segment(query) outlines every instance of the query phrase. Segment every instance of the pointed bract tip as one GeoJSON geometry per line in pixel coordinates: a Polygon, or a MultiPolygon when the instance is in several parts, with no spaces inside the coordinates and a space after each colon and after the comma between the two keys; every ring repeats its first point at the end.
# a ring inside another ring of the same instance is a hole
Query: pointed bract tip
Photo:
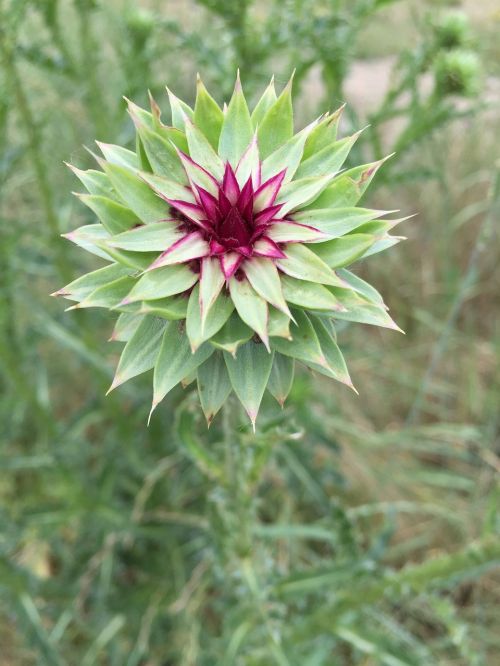
{"type": "Polygon", "coordinates": [[[152,415],[156,408],[159,403],[160,402],[157,402],[153,401],[148,417],[147,422],[147,426],[149,427],[152,415]]]}
{"type": "Polygon", "coordinates": [[[125,297],[123,300],[118,303],[116,307],[126,306],[127,305],[135,301],[135,300],[128,297],[125,297]]]}
{"type": "Polygon", "coordinates": [[[346,381],[345,383],[349,388],[353,390],[355,394],[359,396],[359,392],[355,387],[349,377],[349,381],[346,381]]]}
{"type": "Polygon", "coordinates": [[[71,292],[65,291],[65,288],[62,288],[52,293],[49,295],[53,297],[62,296],[66,296],[70,295],[71,292]]]}
{"type": "Polygon", "coordinates": [[[238,67],[236,77],[235,86],[234,88],[235,92],[240,92],[242,91],[242,87],[240,75],[240,70],[238,67]]]}
{"type": "Polygon", "coordinates": [[[113,379],[112,383],[109,388],[105,395],[109,395],[113,390],[119,386],[122,382],[118,375],[116,375],[113,379]]]}
{"type": "Polygon", "coordinates": [[[258,413],[247,409],[246,411],[252,425],[253,432],[255,435],[256,429],[256,421],[258,413]]]}

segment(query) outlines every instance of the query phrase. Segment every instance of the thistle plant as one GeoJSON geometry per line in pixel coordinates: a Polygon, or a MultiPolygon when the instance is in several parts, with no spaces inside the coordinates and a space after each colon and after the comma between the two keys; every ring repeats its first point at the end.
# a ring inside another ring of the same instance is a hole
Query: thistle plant
{"type": "Polygon", "coordinates": [[[323,115],[294,135],[291,80],[278,97],[272,80],[252,111],[248,107],[238,75],[230,103],[221,110],[199,78],[194,110],[169,91],[171,125],[163,124],[158,104],[150,96],[150,112],[129,101],[128,109],[136,130],[136,151],[98,142],[103,157],[95,157],[102,170],[72,168],[89,193],[76,195],[99,217],[99,223],[86,225],[64,236],[105,260],[107,265],[77,279],[56,293],[77,303],[70,308],[104,307],[119,314],[111,339],[126,342],[110,390],[154,367],[152,411],[179,382],[185,386],[196,379],[201,405],[209,423],[233,390],[254,424],[266,388],[282,406],[293,383],[295,361],[352,388],[352,382],[336,339],[335,322],[343,320],[397,329],[378,291],[345,268],[356,260],[383,251],[401,239],[388,233],[401,220],[385,218],[389,212],[356,206],[383,160],[342,171],[343,165],[360,132],[338,140],[337,131],[342,109],[323,115]]]}

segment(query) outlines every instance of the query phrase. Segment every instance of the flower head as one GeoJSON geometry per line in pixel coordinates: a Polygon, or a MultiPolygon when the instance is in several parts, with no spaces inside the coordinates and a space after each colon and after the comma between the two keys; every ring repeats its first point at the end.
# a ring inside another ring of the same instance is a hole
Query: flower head
{"type": "Polygon", "coordinates": [[[151,98],[150,113],[129,101],[129,111],[137,132],[136,152],[108,144],[98,144],[105,158],[96,158],[103,171],[72,169],[90,193],[77,195],[101,220],[65,235],[70,240],[105,259],[107,265],[72,282],[56,293],[77,302],[73,307],[104,307],[121,313],[111,339],[126,342],[111,389],[154,367],[153,409],[175,385],[196,379],[202,407],[209,423],[233,389],[254,423],[266,387],[282,405],[292,385],[295,360],[322,374],[353,386],[337,342],[333,323],[338,319],[396,328],[378,291],[344,268],[353,261],[388,248],[400,239],[387,233],[401,220],[383,219],[387,212],[355,207],[382,161],[340,171],[358,134],[337,140],[337,129],[342,110],[325,114],[294,135],[290,82],[277,98],[273,81],[250,113],[238,76],[229,105],[222,111],[199,79],[194,110],[169,92],[172,125],[163,124],[157,103],[151,98]]]}

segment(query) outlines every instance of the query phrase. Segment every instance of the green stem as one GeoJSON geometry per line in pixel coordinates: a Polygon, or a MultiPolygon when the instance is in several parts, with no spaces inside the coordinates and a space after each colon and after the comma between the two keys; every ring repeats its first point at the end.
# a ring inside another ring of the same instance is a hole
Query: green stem
{"type": "Polygon", "coordinates": [[[41,136],[39,129],[32,112],[15,63],[12,46],[7,41],[6,35],[2,35],[0,41],[0,51],[8,83],[13,92],[17,102],[17,107],[24,130],[28,138],[27,147],[31,157],[39,191],[44,214],[51,238],[51,242],[54,248],[56,264],[61,277],[66,280],[70,275],[70,267],[66,258],[60,234],[58,219],[53,194],[47,174],[48,172],[43,155],[43,149],[41,136]]]}
{"type": "Polygon", "coordinates": [[[428,364],[415,399],[407,417],[407,424],[415,424],[419,420],[429,385],[445,351],[451,334],[456,324],[463,305],[471,290],[477,281],[481,257],[490,246],[500,207],[500,163],[495,172],[489,196],[491,204],[488,214],[484,218],[474,246],[470,255],[467,268],[440,335],[435,344],[428,364]]]}

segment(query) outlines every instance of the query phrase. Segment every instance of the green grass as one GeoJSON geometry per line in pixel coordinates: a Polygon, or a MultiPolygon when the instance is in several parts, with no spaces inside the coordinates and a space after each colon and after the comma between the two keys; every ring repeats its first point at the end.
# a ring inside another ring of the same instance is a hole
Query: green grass
{"type": "MultiPolygon", "coordinates": [[[[96,3],[68,0],[39,2],[0,2],[2,50],[0,70],[0,419],[0,664],[7,666],[132,666],[403,665],[484,666],[495,663],[500,649],[497,627],[500,614],[498,471],[500,325],[498,227],[498,97],[485,109],[478,100],[454,100],[442,123],[420,125],[425,97],[401,116],[415,137],[389,165],[369,203],[419,215],[404,225],[408,241],[356,269],[379,288],[407,336],[356,324],[338,331],[360,396],[311,374],[300,373],[284,412],[267,398],[254,436],[234,403],[206,431],[192,387],[174,390],[146,428],[151,378],[134,380],[105,398],[119,352],[117,343],[105,344],[114,324],[106,312],[65,312],[48,294],[97,263],[58,237],[92,218],[69,193],[79,185],[62,163],[92,164],[84,148],[96,138],[125,143],[133,137],[120,95],[126,94],[142,104],[148,86],[160,100],[164,84],[193,99],[185,84],[199,68],[223,98],[238,64],[251,90],[258,90],[274,68],[281,83],[297,65],[299,102],[321,108],[323,94],[344,89],[343,68],[300,97],[310,67],[331,67],[325,52],[310,50],[324,36],[324,23],[307,25],[310,32],[294,39],[293,19],[313,13],[306,0],[251,8],[260,21],[239,24],[233,15],[211,13],[187,3],[148,3],[156,20],[147,30],[130,21],[126,2],[96,3]],[[278,6],[283,13],[276,32],[262,36],[261,26],[278,6]],[[457,120],[456,107],[475,112],[457,120]]],[[[369,31],[371,47],[357,31],[358,56],[399,55],[405,44],[397,37],[387,47],[381,13],[355,29],[369,31]]],[[[371,159],[378,145],[368,132],[355,158],[371,159]]],[[[349,3],[316,3],[313,11],[342,15],[349,3]]],[[[402,34],[417,35],[402,2],[397,10],[402,34]]],[[[394,136],[385,115],[375,127],[389,150],[394,136]]],[[[485,72],[495,75],[495,62],[486,57],[485,72]]],[[[361,120],[370,114],[359,106],[351,111],[361,120]]],[[[474,13],[477,29],[487,21],[474,13]]],[[[213,11],[225,4],[205,2],[213,11]]]]}

